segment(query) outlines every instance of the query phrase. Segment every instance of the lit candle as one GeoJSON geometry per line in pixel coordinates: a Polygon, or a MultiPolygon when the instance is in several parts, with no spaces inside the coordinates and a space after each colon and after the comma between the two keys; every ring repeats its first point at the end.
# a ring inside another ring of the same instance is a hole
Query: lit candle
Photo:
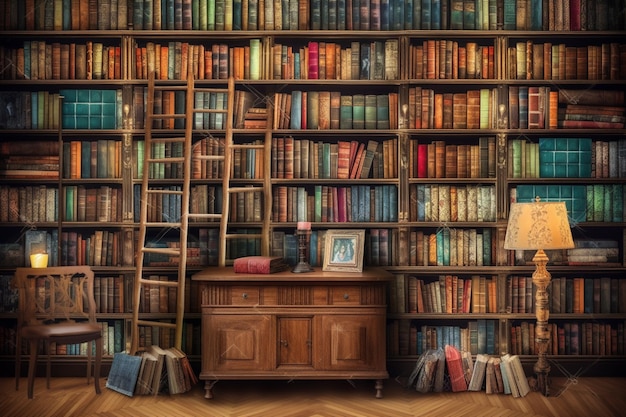
{"type": "Polygon", "coordinates": [[[32,254],[30,255],[31,267],[34,268],[46,268],[48,264],[48,254],[38,253],[40,254],[32,254]]]}
{"type": "Polygon", "coordinates": [[[300,230],[311,230],[311,224],[310,222],[300,221],[298,222],[297,223],[297,229],[300,230]]]}

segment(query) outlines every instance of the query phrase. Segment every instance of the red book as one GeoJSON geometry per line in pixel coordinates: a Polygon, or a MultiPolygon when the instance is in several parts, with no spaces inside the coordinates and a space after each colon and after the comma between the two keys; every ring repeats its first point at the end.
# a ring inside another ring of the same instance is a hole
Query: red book
{"type": "Polygon", "coordinates": [[[450,378],[452,392],[467,391],[467,384],[464,373],[461,355],[458,349],[450,345],[445,345],[445,352],[446,365],[450,378]]]}
{"type": "Polygon", "coordinates": [[[428,178],[428,162],[427,164],[428,156],[428,148],[427,144],[418,144],[417,157],[417,178],[428,178]]]}
{"type": "Polygon", "coordinates": [[[233,268],[234,272],[239,273],[262,274],[268,274],[282,271],[288,268],[288,264],[286,264],[283,258],[279,257],[255,256],[248,256],[235,259],[233,263],[233,268]]]}
{"type": "Polygon", "coordinates": [[[308,79],[318,79],[319,70],[318,66],[319,62],[319,44],[316,42],[309,42],[308,47],[308,79]]]}

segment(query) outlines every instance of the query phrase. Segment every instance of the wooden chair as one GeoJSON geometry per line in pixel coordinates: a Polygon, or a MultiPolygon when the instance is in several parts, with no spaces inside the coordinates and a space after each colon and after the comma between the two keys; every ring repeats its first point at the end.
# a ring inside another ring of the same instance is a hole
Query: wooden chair
{"type": "Polygon", "coordinates": [[[94,376],[96,393],[100,394],[99,376],[103,348],[102,343],[102,330],[95,317],[96,307],[94,295],[94,273],[88,266],[72,266],[70,267],[28,268],[17,268],[14,279],[14,285],[18,290],[19,295],[18,314],[18,322],[16,336],[16,357],[15,366],[16,390],[18,390],[21,371],[20,362],[22,351],[22,340],[29,341],[28,399],[32,399],[37,360],[41,341],[45,342],[47,358],[46,373],[46,385],[50,389],[50,350],[53,343],[57,345],[87,343],[87,383],[90,384],[93,342],[95,345],[95,365],[94,376]]]}

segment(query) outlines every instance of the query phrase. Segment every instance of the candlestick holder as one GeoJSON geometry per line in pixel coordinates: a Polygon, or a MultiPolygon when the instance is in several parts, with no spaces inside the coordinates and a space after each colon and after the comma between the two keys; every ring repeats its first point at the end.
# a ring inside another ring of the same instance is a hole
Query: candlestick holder
{"type": "Polygon", "coordinates": [[[292,270],[293,273],[303,273],[310,272],[314,271],[314,270],[307,261],[307,249],[308,237],[312,231],[308,230],[304,230],[296,229],[296,235],[298,238],[298,258],[299,262],[292,270]]]}

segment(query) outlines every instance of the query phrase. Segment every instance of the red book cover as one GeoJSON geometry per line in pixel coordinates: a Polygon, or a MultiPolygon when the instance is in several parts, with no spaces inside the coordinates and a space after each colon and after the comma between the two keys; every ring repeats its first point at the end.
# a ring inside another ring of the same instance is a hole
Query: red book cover
{"type": "Polygon", "coordinates": [[[318,42],[309,42],[308,47],[308,79],[318,79],[319,48],[318,42]]]}
{"type": "Polygon", "coordinates": [[[285,269],[287,265],[281,257],[253,256],[248,256],[235,259],[233,262],[233,269],[235,273],[268,274],[281,271],[285,269]]]}
{"type": "Polygon", "coordinates": [[[417,157],[417,178],[428,178],[428,165],[427,161],[428,157],[428,149],[427,144],[418,144],[417,157]]]}

